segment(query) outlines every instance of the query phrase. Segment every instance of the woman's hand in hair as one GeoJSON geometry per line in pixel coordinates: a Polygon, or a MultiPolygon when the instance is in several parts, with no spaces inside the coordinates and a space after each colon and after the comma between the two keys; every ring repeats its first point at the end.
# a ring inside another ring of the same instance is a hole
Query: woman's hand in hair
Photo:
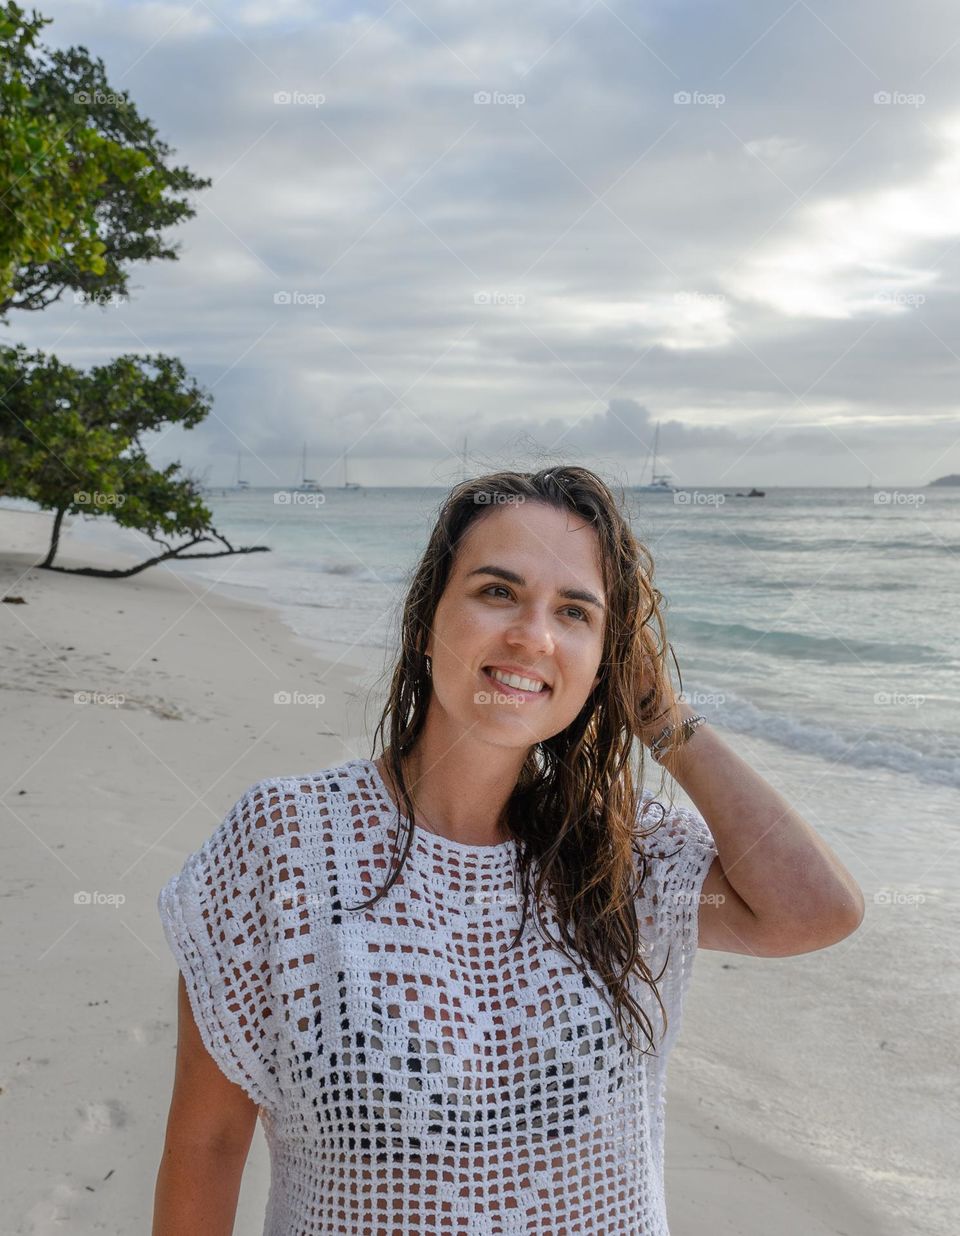
{"type": "Polygon", "coordinates": [[[676,723],[682,716],[684,705],[673,689],[665,657],[661,657],[654,645],[648,628],[644,628],[642,639],[644,644],[643,666],[637,690],[637,735],[647,747],[668,724],[676,723]]]}

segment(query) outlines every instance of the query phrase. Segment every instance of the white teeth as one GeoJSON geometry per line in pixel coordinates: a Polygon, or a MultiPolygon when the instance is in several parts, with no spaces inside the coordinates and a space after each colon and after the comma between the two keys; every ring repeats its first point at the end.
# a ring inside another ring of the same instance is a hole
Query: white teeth
{"type": "Polygon", "coordinates": [[[488,671],[492,677],[506,685],[526,690],[537,692],[543,690],[545,684],[537,680],[528,679],[515,674],[505,672],[492,668],[488,671]]]}

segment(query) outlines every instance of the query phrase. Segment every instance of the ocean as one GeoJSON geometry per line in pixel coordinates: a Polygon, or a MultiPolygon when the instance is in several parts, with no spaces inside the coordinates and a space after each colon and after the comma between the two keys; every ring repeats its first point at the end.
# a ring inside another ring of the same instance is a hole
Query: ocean
{"type": "MultiPolygon", "coordinates": [[[[695,491],[691,502],[676,502],[670,494],[625,493],[632,526],[654,555],[656,583],[667,599],[667,626],[690,702],[725,729],[855,768],[899,773],[918,784],[960,787],[960,488],[902,492],[885,489],[768,489],[764,498],[734,498],[731,491],[695,491]]],[[[382,658],[395,648],[403,592],[444,496],[444,489],[329,488],[321,497],[303,493],[287,504],[274,502],[274,489],[218,490],[207,496],[216,524],[235,545],[268,545],[272,552],[175,566],[280,609],[289,627],[321,649],[336,647],[347,662],[364,664],[373,649],[382,658]]],[[[74,531],[101,541],[134,545],[103,519],[83,518],[74,531]]]]}
{"type": "MultiPolygon", "coordinates": [[[[736,498],[733,491],[695,491],[684,498],[628,490],[625,495],[633,528],[655,557],[655,581],[667,600],[666,621],[689,699],[830,844],[864,889],[868,915],[857,933],[830,949],[785,959],[702,954],[685,1017],[681,1072],[670,1079],[716,1126],[735,1118],[783,1153],[811,1156],[860,1184],[896,1232],[948,1236],[959,1201],[950,1151],[959,1121],[956,1033],[960,998],[960,951],[956,910],[960,878],[960,489],[779,488],[760,498],[736,498]]],[[[217,526],[236,544],[265,544],[272,552],[172,566],[250,600],[278,607],[290,628],[322,654],[370,671],[371,684],[391,661],[405,588],[445,494],[443,489],[329,488],[321,501],[276,503],[271,489],[209,493],[217,526]]],[[[75,535],[146,555],[146,544],[102,519],[74,519],[75,535]]]]}

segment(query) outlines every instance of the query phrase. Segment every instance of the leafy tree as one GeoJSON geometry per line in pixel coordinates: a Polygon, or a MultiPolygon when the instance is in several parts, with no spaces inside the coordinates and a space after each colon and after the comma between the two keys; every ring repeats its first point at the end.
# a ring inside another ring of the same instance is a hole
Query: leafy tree
{"type": "Polygon", "coordinates": [[[211,186],[212,180],[195,177],[187,167],[167,166],[172,149],[160,140],[152,123],[140,116],[126,92],[111,90],[102,60],[91,60],[86,48],[50,49],[37,43],[40,29],[51,22],[34,11],[30,19],[14,2],[0,7],[0,322],[10,309],[39,311],[71,289],[79,298],[99,302],[128,296],[128,264],[177,257],[177,250],[165,245],[160,234],[164,228],[196,215],[183,194],[211,186]]]}
{"type": "MultiPolygon", "coordinates": [[[[185,168],[167,165],[171,151],[125,93],[110,89],[102,60],[92,60],[84,47],[55,51],[38,44],[39,32],[50,20],[8,3],[0,5],[0,322],[10,309],[41,310],[69,290],[98,302],[127,296],[127,267],[134,262],[177,258],[177,250],[163,245],[161,230],[195,214],[183,194],[211,185],[185,168]]],[[[167,356],[125,356],[85,373],[41,352],[30,353],[22,346],[0,349],[0,493],[27,498],[56,513],[44,568],[72,570],[54,565],[63,519],[68,514],[107,516],[148,536],[160,551],[131,569],[73,568],[82,575],[129,576],[167,559],[211,557],[266,551],[265,546],[235,547],[214,528],[198,482],[175,463],[158,470],[148,460],[144,438],[174,425],[192,428],[208,414],[212,400],[189,379],[180,361],[167,356]],[[212,541],[216,549],[185,552],[212,541]]]]}
{"type": "Polygon", "coordinates": [[[213,515],[203,502],[199,484],[175,463],[157,470],[147,458],[144,436],[177,425],[190,430],[207,416],[213,400],[188,377],[180,360],[170,357],[125,355],[86,373],[38,350],[32,353],[22,345],[0,349],[0,410],[0,494],[28,499],[56,512],[50,546],[42,567],[71,573],[124,578],[168,559],[206,558],[267,551],[267,546],[234,547],[213,525],[213,515]],[[143,532],[161,548],[158,553],[131,568],[119,569],[54,567],[63,519],[68,514],[112,517],[119,525],[143,532]],[[217,543],[217,549],[188,552],[201,543],[217,543]],[[188,539],[177,546],[171,542],[174,536],[188,539]]]}
{"type": "MultiPolygon", "coordinates": [[[[41,21],[19,24],[10,18],[9,9],[0,13],[0,226],[0,304],[9,303],[15,273],[20,267],[57,260],[70,260],[77,270],[102,275],[104,243],[97,237],[92,198],[103,177],[92,157],[72,168],[70,148],[64,139],[65,127],[36,105],[20,71],[26,50],[34,43],[41,21]]],[[[76,139],[91,156],[97,135],[85,129],[76,139]]]]}

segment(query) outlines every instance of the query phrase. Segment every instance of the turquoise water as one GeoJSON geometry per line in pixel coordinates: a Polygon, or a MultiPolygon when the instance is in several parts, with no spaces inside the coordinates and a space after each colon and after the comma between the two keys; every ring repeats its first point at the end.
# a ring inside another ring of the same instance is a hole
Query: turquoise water
{"type": "MultiPolygon", "coordinates": [[[[755,735],[782,747],[861,769],[889,770],[923,784],[960,788],[960,490],[925,490],[878,504],[875,491],[864,489],[771,489],[765,498],[677,503],[669,495],[627,494],[631,522],[654,554],[656,582],[667,599],[667,625],[691,704],[733,733],[755,735]]],[[[272,552],[181,567],[280,607],[288,624],[306,639],[340,646],[349,661],[394,648],[404,585],[423,547],[445,491],[440,489],[330,489],[319,504],[308,494],[298,503],[276,504],[273,490],[217,491],[208,497],[218,525],[236,544],[268,544],[272,552]]],[[[115,534],[84,519],[76,531],[99,538],[115,534]]]]}

